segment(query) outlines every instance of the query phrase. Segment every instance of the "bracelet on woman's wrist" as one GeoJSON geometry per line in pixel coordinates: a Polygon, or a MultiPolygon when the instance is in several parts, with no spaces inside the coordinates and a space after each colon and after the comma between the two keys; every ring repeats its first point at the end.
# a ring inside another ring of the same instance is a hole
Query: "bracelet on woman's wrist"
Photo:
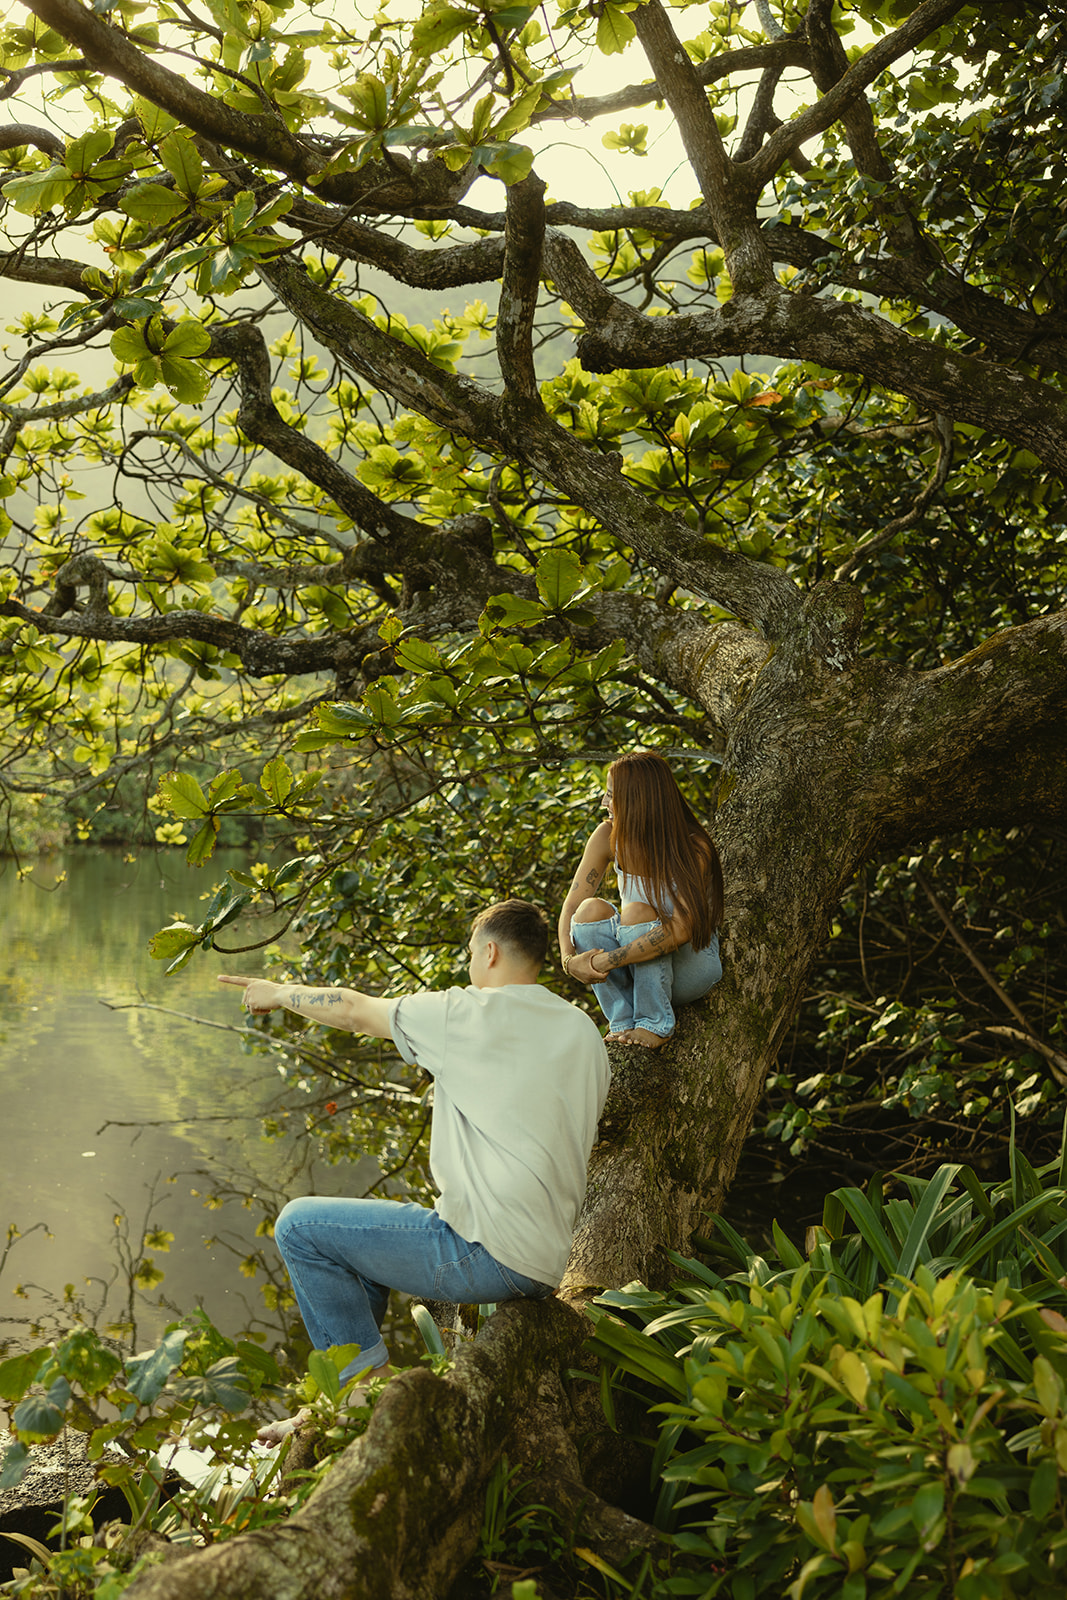
{"type": "Polygon", "coordinates": [[[570,976],[570,963],[578,952],[569,952],[571,953],[561,954],[561,964],[566,975],[570,976]]]}

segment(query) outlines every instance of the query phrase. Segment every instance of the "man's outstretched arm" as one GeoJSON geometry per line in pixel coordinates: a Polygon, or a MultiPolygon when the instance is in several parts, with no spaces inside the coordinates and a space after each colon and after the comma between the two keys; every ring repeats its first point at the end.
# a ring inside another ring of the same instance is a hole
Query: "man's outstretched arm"
{"type": "Polygon", "coordinates": [[[371,996],[350,988],[336,987],[317,988],[293,983],[276,983],[267,979],[230,975],[218,975],[219,983],[244,987],[243,1005],[251,1015],[265,1014],[275,1009],[283,1008],[325,1025],[378,1038],[391,1038],[389,1016],[396,999],[371,996]]]}

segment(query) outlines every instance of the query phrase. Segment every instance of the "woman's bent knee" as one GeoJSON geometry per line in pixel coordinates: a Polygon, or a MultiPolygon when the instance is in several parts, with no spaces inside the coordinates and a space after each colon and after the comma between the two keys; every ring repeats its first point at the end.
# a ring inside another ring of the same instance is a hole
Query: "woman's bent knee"
{"type": "Polygon", "coordinates": [[[615,909],[611,904],[600,898],[590,898],[580,903],[573,915],[572,922],[586,923],[605,920],[615,915],[615,909]]]}

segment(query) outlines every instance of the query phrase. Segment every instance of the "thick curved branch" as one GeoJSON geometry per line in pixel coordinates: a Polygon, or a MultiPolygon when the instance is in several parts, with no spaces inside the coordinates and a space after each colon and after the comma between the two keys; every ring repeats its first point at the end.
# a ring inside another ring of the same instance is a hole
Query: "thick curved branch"
{"type": "Polygon", "coordinates": [[[498,311],[497,350],[509,401],[523,407],[540,403],[534,365],[532,335],[539,293],[544,235],[544,183],[531,173],[526,179],[508,188],[503,279],[498,311]]]}
{"type": "MultiPolygon", "coordinates": [[[[811,46],[812,77],[819,92],[824,96],[830,92],[849,70],[848,56],[832,23],[833,0],[809,0],[805,21],[805,30],[811,46]]],[[[877,141],[873,115],[866,96],[860,96],[845,107],[842,113],[846,136],[858,170],[883,182],[891,181],[892,171],[877,141]]]]}
{"type": "Polygon", "coordinates": [[[772,637],[789,626],[801,602],[794,582],[777,570],[694,535],[683,520],[660,509],[620,473],[615,463],[540,411],[525,415],[521,430],[515,430],[507,403],[468,379],[442,371],[418,351],[380,331],[367,317],[314,283],[302,267],[279,257],[260,266],[260,273],[288,309],[335,355],[344,367],[451,432],[523,460],[595,516],[613,535],[644,555],[676,583],[713,600],[772,637]]]}
{"type": "Polygon", "coordinates": [[[1021,818],[1062,825],[1067,818],[1067,743],[1062,732],[1067,722],[1067,610],[996,634],[961,659],[923,675],[904,678],[884,708],[881,732],[889,730],[893,771],[882,771],[875,781],[886,840],[914,839],[920,823],[922,838],[975,826],[1011,826],[1021,818]]]}
{"type": "MultiPolygon", "coordinates": [[[[88,63],[80,57],[33,63],[16,70],[5,71],[5,80],[0,88],[0,100],[8,99],[19,91],[24,83],[33,77],[55,72],[73,72],[86,69],[88,63]]],[[[60,141],[60,154],[65,147],[60,141]]]]}
{"type": "MultiPolygon", "coordinates": [[[[82,51],[89,66],[113,78],[177,118],[185,126],[217,144],[239,152],[301,183],[321,172],[335,150],[292,134],[280,115],[247,115],[149,56],[146,49],[76,0],[21,0],[27,9],[82,51]]],[[[321,176],[315,191],[326,199],[349,205],[359,200],[374,209],[404,208],[420,201],[442,203],[461,195],[477,175],[471,168],[452,175],[440,161],[412,162],[394,153],[388,167],[378,162],[352,171],[321,176]]]]}
{"type": "Polygon", "coordinates": [[[133,374],[125,374],[106,389],[67,400],[34,407],[18,407],[0,400],[0,415],[19,424],[32,424],[80,415],[99,409],[125,397],[134,386],[133,374]]]}
{"type": "Polygon", "coordinates": [[[15,281],[37,284],[43,287],[62,289],[85,295],[90,294],[83,282],[85,264],[78,261],[57,258],[53,259],[27,255],[20,249],[0,255],[0,278],[8,278],[15,281]]]}
{"type": "Polygon", "coordinates": [[[252,676],[287,675],[314,672],[352,672],[366,655],[381,652],[377,621],[350,632],[302,638],[277,638],[259,630],[247,629],[220,616],[192,610],[181,610],[141,617],[117,617],[99,602],[99,590],[95,591],[95,603],[85,612],[59,616],[33,609],[11,599],[0,603],[0,615],[16,618],[55,638],[75,638],[149,646],[184,640],[196,641],[239,656],[245,670],[252,676]]]}
{"type": "Polygon", "coordinates": [[[748,115],[742,136],[734,152],[734,160],[743,163],[758,151],[765,136],[781,125],[781,119],[775,114],[774,101],[783,68],[776,64],[765,69],[762,75],[748,115]]]}
{"type": "Polygon", "coordinates": [[[953,458],[954,435],[951,420],[940,414],[936,420],[938,439],[938,456],[927,482],[915,499],[909,511],[894,519],[877,532],[859,543],[845,562],[840,565],[834,574],[835,581],[841,581],[850,575],[860,563],[888,544],[900,533],[920,521],[927,507],[946,482],[953,458]]]}
{"type": "MultiPolygon", "coordinates": [[[[467,244],[430,251],[405,244],[401,240],[350,218],[346,210],[324,206],[299,197],[286,215],[286,224],[299,228],[306,239],[326,241],[331,251],[344,259],[375,266],[388,273],[394,279],[414,287],[437,290],[496,280],[501,276],[504,258],[504,239],[483,239],[467,244]]],[[[503,215],[499,219],[501,233],[506,222],[503,215]]]]}
{"type": "MultiPolygon", "coordinates": [[[[1039,315],[1029,310],[1009,305],[946,268],[932,277],[925,260],[908,254],[855,262],[842,254],[827,273],[833,282],[889,299],[906,299],[953,322],[963,333],[980,341],[992,354],[1006,361],[1021,361],[1060,369],[1067,365],[1067,318],[1053,309],[1039,315]]],[[[707,206],[679,212],[660,206],[586,208],[567,202],[554,202],[546,207],[546,224],[553,229],[580,228],[595,232],[635,229],[679,245],[691,240],[721,242],[707,206]]],[[[771,219],[761,226],[772,260],[804,269],[820,264],[819,270],[825,272],[827,242],[815,233],[771,219]]],[[[506,216],[458,205],[450,208],[426,208],[425,214],[474,228],[502,233],[506,216]]],[[[485,241],[502,253],[500,241],[485,241]]]]}
{"type": "Polygon", "coordinates": [[[648,0],[631,14],[639,40],[677,122],[691,164],[715,224],[715,230],[725,254],[727,270],[736,289],[755,289],[772,280],[772,267],[755,212],[754,196],[747,179],[747,167],[736,167],[729,159],[704,89],[659,0],[648,0]]]}
{"type": "MultiPolygon", "coordinates": [[[[65,143],[51,130],[28,124],[7,124],[0,127],[0,149],[7,150],[24,146],[31,146],[39,149],[54,157],[61,158],[65,153],[65,143]]],[[[4,94],[10,90],[0,91],[0,98],[4,98],[4,94]]]]}
{"type": "MultiPolygon", "coordinates": [[[[502,1305],[475,1342],[460,1346],[453,1369],[442,1378],[416,1368],[392,1379],[376,1406],[365,1434],[339,1456],[303,1509],[271,1529],[243,1535],[146,1571],[126,1591],[132,1600],[215,1600],[226,1594],[254,1600],[412,1600],[417,1596],[445,1595],[477,1546],[488,1477],[501,1455],[533,1467],[539,1452],[529,1418],[550,1412],[554,1429],[579,1430],[559,1378],[574,1367],[589,1364],[582,1347],[591,1329],[583,1316],[551,1299],[502,1305]],[[546,1389],[546,1374],[558,1375],[554,1389],[546,1389]]],[[[575,1536],[614,1561],[663,1544],[656,1531],[632,1518],[604,1518],[595,1500],[588,1525],[578,1516],[575,1536]]],[[[596,1424],[583,1415],[582,1432],[596,1424]]]]}
{"type": "Polygon", "coordinates": [[[876,78],[896,61],[920,45],[930,34],[964,8],[967,0],[922,0],[905,22],[872,45],[817,102],[782,125],[742,168],[751,186],[751,191],[756,197],[799,145],[825,131],[837,120],[843,118],[876,78]]]}
{"type": "Polygon", "coordinates": [[[586,324],[587,331],[578,339],[578,355],[589,372],[608,372],[620,368],[657,366],[681,359],[760,354],[805,360],[859,374],[915,400],[922,409],[974,423],[1027,447],[1052,469],[1067,474],[1067,403],[1061,391],[1006,368],[913,337],[857,304],[797,296],[777,289],[757,295],[737,294],[719,311],[666,318],[646,318],[608,293],[567,240],[549,235],[546,252],[555,281],[586,324]]]}
{"type": "MultiPolygon", "coordinates": [[[[734,72],[775,70],[781,72],[790,67],[808,67],[809,49],[806,39],[791,35],[768,43],[724,51],[695,66],[697,79],[704,87],[729,76],[734,72]]],[[[655,80],[622,88],[607,95],[555,100],[548,108],[540,109],[531,120],[532,126],[559,120],[577,120],[585,122],[654,103],[662,99],[662,90],[655,80]]]]}
{"type": "Polygon", "coordinates": [[[383,502],[305,433],[286,423],[272,400],[272,369],[265,341],[259,329],[245,322],[209,328],[212,340],[210,356],[231,359],[236,369],[241,400],[236,421],[248,438],[277,456],[330,496],[342,511],[373,539],[405,539],[421,530],[421,525],[383,502]]]}

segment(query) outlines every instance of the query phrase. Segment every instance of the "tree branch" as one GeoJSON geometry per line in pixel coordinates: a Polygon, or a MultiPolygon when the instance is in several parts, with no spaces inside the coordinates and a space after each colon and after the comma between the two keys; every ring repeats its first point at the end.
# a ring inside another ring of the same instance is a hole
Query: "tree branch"
{"type": "MultiPolygon", "coordinates": [[[[65,153],[65,143],[51,130],[28,124],[9,124],[0,126],[0,149],[6,150],[26,146],[33,146],[56,158],[61,158],[65,153]]],[[[4,90],[0,90],[0,99],[11,91],[6,85],[4,90]]],[[[17,175],[10,172],[9,176],[17,175]]]]}
{"type": "Polygon", "coordinates": [[[842,581],[856,570],[857,566],[888,544],[901,532],[919,522],[927,506],[944,485],[952,464],[954,437],[951,419],[940,414],[936,420],[938,443],[938,456],[926,484],[918,495],[909,511],[894,519],[883,528],[858,544],[848,558],[839,566],[834,575],[835,581],[842,581]]]}
{"type": "MultiPolygon", "coordinates": [[[[146,1571],[126,1590],[131,1600],[206,1600],[226,1594],[246,1600],[342,1600],[387,1600],[446,1593],[476,1548],[488,1477],[502,1454],[531,1466],[538,1459],[538,1442],[526,1419],[549,1405],[554,1426],[576,1427],[562,1386],[546,1391],[546,1373],[562,1374],[583,1363],[588,1321],[556,1300],[503,1304],[474,1343],[460,1345],[453,1369],[442,1378],[416,1368],[393,1378],[378,1401],[364,1436],[339,1455],[305,1506],[281,1525],[229,1540],[146,1571]]],[[[595,1515],[588,1528],[579,1519],[576,1534],[615,1561],[660,1544],[659,1535],[636,1519],[595,1515]]]]}
{"type": "Polygon", "coordinates": [[[777,129],[760,151],[740,169],[747,176],[753,196],[757,196],[799,145],[825,131],[844,115],[875,79],[896,61],[918,46],[935,30],[965,7],[966,0],[922,0],[906,21],[893,32],[885,35],[860,57],[824,96],[777,129]]]}
{"type": "MultiPolygon", "coordinates": [[[[767,43],[724,51],[693,67],[698,80],[704,87],[740,71],[786,70],[790,66],[807,67],[809,60],[809,48],[806,40],[798,36],[789,36],[767,43]]],[[[614,116],[621,112],[657,102],[664,97],[659,82],[654,80],[621,89],[606,95],[557,100],[537,112],[531,120],[531,127],[558,120],[579,120],[587,123],[602,116],[614,116]]]]}
{"type": "Polygon", "coordinates": [[[772,280],[771,261],[761,236],[746,167],[736,167],[730,162],[703,87],[659,0],[648,0],[631,14],[639,40],[677,122],[690,161],[715,225],[715,231],[725,254],[727,270],[736,290],[755,290],[772,280]]]}
{"type": "MultiPolygon", "coordinates": [[[[33,14],[83,51],[87,64],[143,96],[195,132],[301,182],[319,173],[335,151],[291,133],[281,115],[248,115],[229,106],[225,100],[196,86],[187,76],[163,66],[147,54],[147,47],[134,41],[76,0],[21,0],[33,14]]],[[[441,203],[459,198],[478,173],[471,168],[452,175],[440,160],[414,162],[393,153],[388,167],[376,162],[354,170],[321,176],[315,191],[326,199],[349,205],[357,201],[376,209],[403,209],[419,202],[441,203]]]]}
{"type": "MultiPolygon", "coordinates": [[[[287,214],[285,224],[297,226],[307,239],[321,239],[340,257],[380,268],[398,281],[420,288],[438,290],[497,280],[501,275],[504,259],[503,239],[484,239],[446,249],[429,251],[409,245],[394,237],[351,219],[347,210],[324,206],[302,197],[297,199],[287,214]]],[[[498,225],[502,232],[506,221],[501,214],[498,225]]]]}
{"type": "MultiPolygon", "coordinates": [[[[679,359],[761,354],[812,361],[858,374],[913,399],[923,409],[973,423],[1030,448],[1052,469],[1067,475],[1067,402],[1059,389],[1044,385],[1010,369],[912,337],[859,304],[798,296],[776,288],[757,295],[737,294],[718,311],[647,319],[601,289],[595,292],[587,277],[574,268],[568,271],[564,291],[588,326],[578,341],[578,354],[587,371],[606,372],[625,367],[659,366],[679,359]]],[[[560,247],[552,241],[552,269],[557,282],[563,282],[560,247]]]]}
{"type": "Polygon", "coordinates": [[[1022,814],[1032,821],[1061,824],[1067,816],[1067,751],[1062,734],[1067,717],[1067,610],[998,632],[959,660],[927,673],[902,676],[880,712],[878,728],[890,731],[886,768],[870,772],[871,792],[855,799],[858,809],[875,804],[880,836],[890,845],[974,826],[1012,826],[1022,814]]]}
{"type": "Polygon", "coordinates": [[[1022,1031],[1005,1026],[988,1027],[986,1031],[1024,1043],[1038,1052],[1048,1063],[1055,1079],[1062,1086],[1067,1084],[1067,1057],[1039,1039],[1025,1016],[989,970],[959,929],[945,908],[926,877],[921,871],[916,871],[916,880],[948,932],[982,979],[1020,1025],[1022,1031]]]}
{"type": "Polygon", "coordinates": [[[508,188],[503,279],[498,312],[497,349],[509,404],[517,402],[520,408],[540,404],[533,358],[532,333],[538,298],[545,227],[544,218],[544,183],[532,173],[526,179],[508,188]]]}

